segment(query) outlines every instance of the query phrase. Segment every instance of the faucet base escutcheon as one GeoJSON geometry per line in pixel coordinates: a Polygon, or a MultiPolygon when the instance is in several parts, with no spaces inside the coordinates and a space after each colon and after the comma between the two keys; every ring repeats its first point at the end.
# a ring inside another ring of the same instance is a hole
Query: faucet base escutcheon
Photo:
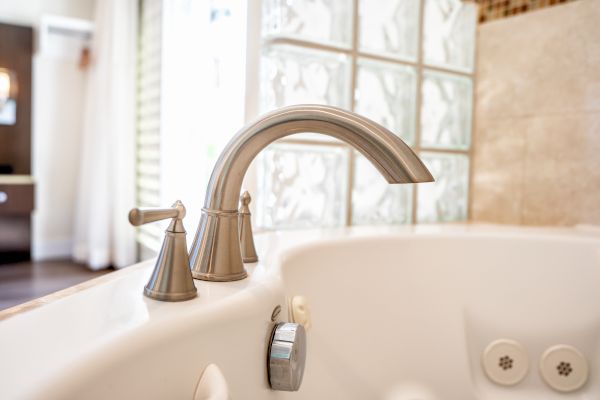
{"type": "Polygon", "coordinates": [[[238,232],[238,211],[219,211],[203,209],[198,230],[190,252],[190,263],[193,267],[192,272],[193,278],[202,280],[224,282],[244,279],[248,276],[242,260],[238,232]],[[203,253],[204,257],[198,258],[203,253]],[[224,270],[222,266],[228,266],[224,270]]]}

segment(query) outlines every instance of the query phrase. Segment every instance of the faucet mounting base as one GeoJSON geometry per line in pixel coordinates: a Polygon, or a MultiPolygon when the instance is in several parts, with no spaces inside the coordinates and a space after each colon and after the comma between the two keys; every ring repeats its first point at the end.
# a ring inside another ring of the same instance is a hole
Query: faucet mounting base
{"type": "Polygon", "coordinates": [[[246,278],[247,274],[245,270],[243,272],[235,274],[227,275],[216,274],[197,272],[192,271],[192,275],[194,279],[209,281],[223,282],[241,280],[246,278]]]}

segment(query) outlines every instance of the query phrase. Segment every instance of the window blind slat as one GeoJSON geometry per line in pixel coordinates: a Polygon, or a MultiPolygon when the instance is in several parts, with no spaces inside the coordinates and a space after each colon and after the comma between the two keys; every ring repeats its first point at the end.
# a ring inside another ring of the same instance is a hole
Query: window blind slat
{"type": "MultiPolygon", "coordinates": [[[[160,106],[161,99],[160,88],[161,84],[162,30],[162,0],[141,0],[140,4],[138,61],[137,76],[137,101],[136,176],[137,204],[142,207],[160,207],[160,123],[161,119],[160,106]]],[[[157,224],[149,224],[139,227],[136,239],[141,246],[154,251],[158,251],[161,245],[162,237],[162,230],[157,224]]]]}

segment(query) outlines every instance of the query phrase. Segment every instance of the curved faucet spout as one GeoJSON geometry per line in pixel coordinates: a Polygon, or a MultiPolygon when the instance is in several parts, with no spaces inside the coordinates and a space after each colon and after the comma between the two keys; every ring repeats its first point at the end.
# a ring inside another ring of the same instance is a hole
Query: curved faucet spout
{"type": "Polygon", "coordinates": [[[246,171],[254,157],[270,143],[283,137],[297,133],[312,132],[332,136],[353,146],[372,162],[389,183],[412,183],[433,181],[431,174],[410,148],[394,134],[380,125],[366,118],[335,107],[319,105],[300,105],[282,108],[267,114],[257,121],[243,128],[228,144],[220,156],[212,173],[205,198],[205,209],[236,211],[242,182],[246,171]]]}
{"type": "Polygon", "coordinates": [[[239,249],[237,226],[237,205],[244,176],[251,162],[260,151],[273,141],[295,133],[312,132],[328,135],[348,143],[370,160],[389,183],[413,183],[433,181],[433,177],[421,161],[405,143],[390,131],[378,124],[362,116],[334,107],[319,105],[298,105],[282,108],[270,113],[239,131],[222,152],[214,168],[208,186],[201,221],[191,251],[190,257],[193,276],[199,279],[223,281],[242,279],[246,276],[239,249]]]}

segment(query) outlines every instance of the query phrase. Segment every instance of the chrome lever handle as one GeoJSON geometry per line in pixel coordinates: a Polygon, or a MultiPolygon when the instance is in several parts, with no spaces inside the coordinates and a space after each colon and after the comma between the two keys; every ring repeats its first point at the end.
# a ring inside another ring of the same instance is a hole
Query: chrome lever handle
{"type": "Polygon", "coordinates": [[[139,226],[148,223],[171,218],[184,219],[186,211],[181,201],[177,200],[173,205],[172,208],[151,208],[147,207],[135,208],[130,211],[128,217],[131,224],[135,226],[139,226]]]}

